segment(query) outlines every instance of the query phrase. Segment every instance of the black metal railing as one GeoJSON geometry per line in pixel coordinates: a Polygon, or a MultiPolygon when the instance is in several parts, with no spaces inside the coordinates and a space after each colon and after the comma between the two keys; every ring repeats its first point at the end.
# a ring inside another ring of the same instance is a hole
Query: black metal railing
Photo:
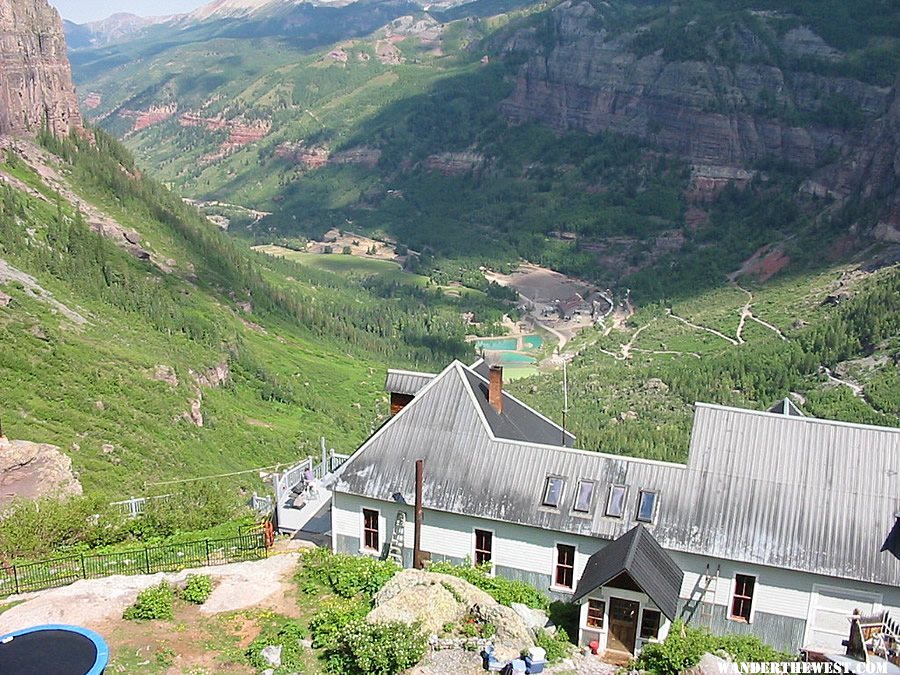
{"type": "Polygon", "coordinates": [[[171,572],[189,568],[218,565],[266,558],[268,553],[266,537],[262,531],[244,533],[235,537],[212,540],[207,539],[103,554],[79,554],[23,564],[0,566],[0,596],[22,593],[67,585],[81,579],[93,579],[119,574],[150,574],[158,572],[171,572]]]}

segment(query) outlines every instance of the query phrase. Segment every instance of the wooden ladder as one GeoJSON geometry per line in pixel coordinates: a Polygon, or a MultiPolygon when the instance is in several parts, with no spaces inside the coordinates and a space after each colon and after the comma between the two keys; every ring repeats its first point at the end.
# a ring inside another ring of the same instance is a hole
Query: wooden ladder
{"type": "Polygon", "coordinates": [[[720,565],[716,566],[715,575],[711,574],[711,568],[709,563],[707,563],[705,575],[705,586],[700,598],[701,608],[701,625],[707,628],[711,627],[714,608],[715,606],[716,593],[720,572],[720,565]]]}
{"type": "Polygon", "coordinates": [[[406,515],[404,511],[398,511],[395,521],[387,558],[394,561],[402,568],[404,564],[403,557],[404,540],[404,536],[406,520],[406,515]]]}

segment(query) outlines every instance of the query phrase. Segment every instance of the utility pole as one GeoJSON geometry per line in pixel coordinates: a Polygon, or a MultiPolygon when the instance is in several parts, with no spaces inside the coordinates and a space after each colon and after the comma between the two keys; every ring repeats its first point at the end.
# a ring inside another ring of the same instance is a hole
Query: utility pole
{"type": "Polygon", "coordinates": [[[563,375],[564,403],[562,414],[562,429],[563,427],[562,442],[565,446],[566,434],[566,428],[568,408],[568,396],[567,373],[567,363],[564,359],[563,364],[563,375]]]}
{"type": "Polygon", "coordinates": [[[423,494],[424,472],[424,459],[417,459],[415,465],[415,525],[414,538],[413,567],[416,569],[421,569],[425,566],[422,559],[421,538],[424,517],[423,516],[423,494]]]}

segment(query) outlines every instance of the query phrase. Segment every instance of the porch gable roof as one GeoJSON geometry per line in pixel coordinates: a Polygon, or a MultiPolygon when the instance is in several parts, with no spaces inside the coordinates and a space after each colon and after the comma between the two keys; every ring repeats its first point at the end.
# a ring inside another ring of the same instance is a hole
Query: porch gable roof
{"type": "Polygon", "coordinates": [[[592,555],[589,559],[577,586],[572,602],[578,602],[595,589],[605,585],[623,573],[627,573],[636,584],[671,621],[675,619],[683,577],[683,572],[656,540],[641,524],[633,528],[592,555]]]}

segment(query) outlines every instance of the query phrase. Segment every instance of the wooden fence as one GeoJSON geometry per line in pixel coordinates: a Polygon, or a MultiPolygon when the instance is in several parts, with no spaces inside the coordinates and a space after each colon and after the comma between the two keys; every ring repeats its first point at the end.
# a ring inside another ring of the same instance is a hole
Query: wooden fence
{"type": "Polygon", "coordinates": [[[188,568],[219,565],[236,562],[266,558],[268,553],[266,537],[264,531],[255,531],[234,537],[214,540],[201,540],[102,554],[79,554],[17,565],[0,565],[0,596],[22,593],[67,585],[81,579],[93,579],[119,574],[150,574],[158,572],[173,572],[188,568]]]}

